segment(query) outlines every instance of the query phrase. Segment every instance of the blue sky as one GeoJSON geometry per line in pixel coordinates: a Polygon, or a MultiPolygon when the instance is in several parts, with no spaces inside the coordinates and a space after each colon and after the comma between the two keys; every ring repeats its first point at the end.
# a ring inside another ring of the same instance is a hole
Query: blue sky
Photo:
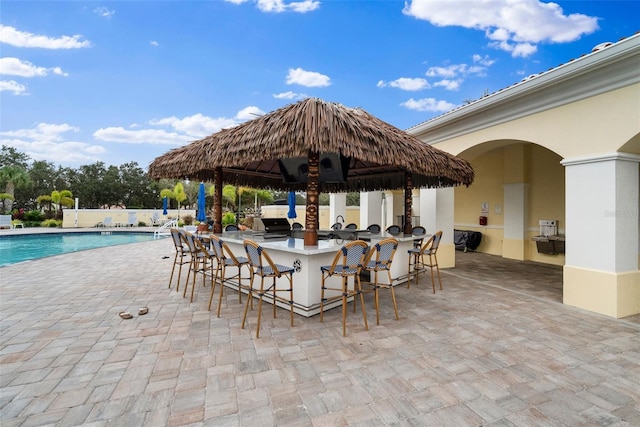
{"type": "Polygon", "coordinates": [[[12,146],[35,159],[72,167],[99,162],[115,166],[134,161],[145,169],[153,159],[171,149],[310,96],[362,109],[401,129],[408,128],[477,98],[588,53],[598,44],[630,36],[640,29],[640,1],[598,1],[476,0],[338,1],[334,0],[100,1],[1,1],[0,8],[0,144],[12,146]]]}

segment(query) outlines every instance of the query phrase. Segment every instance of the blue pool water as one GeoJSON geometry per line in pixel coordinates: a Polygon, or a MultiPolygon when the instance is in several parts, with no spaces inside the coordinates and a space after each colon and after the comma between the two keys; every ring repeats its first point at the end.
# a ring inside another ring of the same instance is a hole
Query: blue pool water
{"type": "Polygon", "coordinates": [[[143,242],[153,240],[153,233],[117,232],[75,232],[69,233],[36,234],[0,236],[0,267],[24,261],[55,255],[102,247],[132,243],[143,242]]]}

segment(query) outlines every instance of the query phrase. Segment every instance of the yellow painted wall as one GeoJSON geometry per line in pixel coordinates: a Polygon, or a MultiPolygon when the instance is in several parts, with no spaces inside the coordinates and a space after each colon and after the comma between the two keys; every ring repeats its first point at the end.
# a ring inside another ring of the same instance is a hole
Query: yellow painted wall
{"type": "Polygon", "coordinates": [[[470,160],[476,172],[476,179],[470,187],[460,187],[455,189],[455,199],[454,228],[459,229],[478,231],[483,234],[482,242],[478,249],[480,252],[558,265],[564,265],[564,255],[553,255],[539,254],[535,243],[531,238],[539,234],[539,219],[558,219],[561,235],[564,231],[565,203],[564,167],[560,163],[560,156],[538,145],[520,141],[492,141],[485,144],[497,148],[479,150],[480,155],[470,160]],[[527,185],[526,220],[526,236],[524,240],[514,240],[504,241],[504,184],[524,183],[527,185]],[[483,201],[489,204],[488,222],[487,226],[477,225],[483,201]]]}
{"type": "Polygon", "coordinates": [[[473,184],[468,187],[455,187],[454,229],[478,231],[482,233],[482,242],[476,251],[498,255],[502,255],[503,224],[503,214],[495,214],[495,205],[504,206],[503,199],[504,165],[502,148],[490,151],[470,161],[476,172],[476,177],[473,184]],[[488,222],[487,226],[479,226],[479,218],[481,211],[481,205],[484,201],[489,204],[488,222]]]}
{"type": "MultiPolygon", "coordinates": [[[[151,218],[155,212],[160,212],[160,218],[165,218],[161,209],[133,209],[129,210],[123,209],[78,209],[78,219],[77,228],[95,227],[99,223],[103,222],[106,217],[112,217],[112,224],[128,224],[129,212],[135,212],[138,222],[142,222],[148,225],[151,223],[151,218]]],[[[75,222],[76,218],[74,209],[63,209],[63,228],[72,228],[76,227],[75,222]]],[[[195,210],[180,209],[180,218],[189,215],[195,218],[195,210]]],[[[174,218],[178,216],[178,209],[170,209],[166,218],[174,218]]]]}

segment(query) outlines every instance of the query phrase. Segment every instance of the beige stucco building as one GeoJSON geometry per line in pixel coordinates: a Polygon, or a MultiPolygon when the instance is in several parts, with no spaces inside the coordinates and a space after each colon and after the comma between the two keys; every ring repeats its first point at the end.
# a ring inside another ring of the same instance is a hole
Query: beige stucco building
{"type": "Polygon", "coordinates": [[[562,265],[564,269],[563,288],[564,303],[618,318],[640,313],[639,165],[640,161],[640,34],[636,34],[542,73],[527,78],[518,83],[445,114],[415,126],[408,131],[429,144],[470,161],[476,170],[476,181],[468,188],[421,190],[419,196],[420,223],[429,230],[445,229],[441,251],[444,265],[454,266],[453,228],[481,231],[484,239],[477,250],[509,258],[562,265]],[[550,255],[538,252],[538,243],[532,238],[540,233],[539,220],[556,220],[559,234],[566,236],[565,253],[550,255]],[[479,225],[480,215],[487,217],[487,225],[479,225]]]}

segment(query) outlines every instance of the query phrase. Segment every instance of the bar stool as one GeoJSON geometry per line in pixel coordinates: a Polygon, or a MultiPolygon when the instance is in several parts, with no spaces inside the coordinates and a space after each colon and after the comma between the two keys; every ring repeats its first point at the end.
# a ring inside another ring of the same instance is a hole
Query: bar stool
{"type": "MultiPolygon", "coordinates": [[[[212,249],[216,257],[216,270],[214,274],[214,281],[219,281],[221,286],[218,304],[217,317],[220,317],[220,312],[224,289],[224,282],[237,278],[238,282],[238,293],[239,303],[242,303],[242,279],[241,272],[242,266],[250,266],[247,257],[236,257],[225,242],[215,235],[210,235],[212,249]],[[238,274],[230,277],[226,277],[226,271],[227,267],[234,267],[238,268],[238,274]]],[[[215,288],[215,284],[212,288],[208,309],[210,311],[215,288]]],[[[249,289],[246,286],[244,288],[249,289]]]]}
{"type": "Polygon", "coordinates": [[[171,228],[170,231],[175,250],[175,254],[168,287],[170,290],[176,266],[177,264],[179,268],[177,279],[176,291],[179,291],[180,282],[182,266],[191,262],[186,260],[190,255],[188,247],[185,240],[182,239],[181,234],[184,232],[179,229],[171,228]]]}
{"type": "Polygon", "coordinates": [[[342,300],[342,324],[343,336],[346,336],[346,315],[348,298],[354,297],[354,311],[356,302],[355,297],[360,296],[365,329],[368,330],[368,326],[364,301],[360,279],[361,270],[368,248],[368,244],[360,239],[346,244],[337,252],[331,265],[321,266],[322,281],[320,311],[320,321],[323,322],[324,304],[340,299],[342,300]],[[334,276],[341,278],[341,287],[330,287],[326,286],[325,280],[334,276]],[[325,297],[325,291],[335,291],[341,294],[329,297],[325,297]],[[348,281],[349,277],[354,277],[354,286],[351,291],[348,287],[348,281]]]}
{"type": "MultiPolygon", "coordinates": [[[[409,256],[409,276],[414,275],[417,286],[418,280],[418,276],[420,272],[424,272],[426,268],[430,268],[433,292],[434,294],[436,292],[435,281],[433,269],[436,268],[440,289],[443,290],[442,285],[437,258],[437,252],[442,235],[442,231],[438,231],[428,239],[426,243],[420,248],[415,248],[408,250],[409,256]]],[[[408,277],[408,287],[410,287],[411,277],[408,277]]]]}
{"type": "Polygon", "coordinates": [[[247,254],[250,270],[250,282],[248,290],[248,298],[245,307],[241,329],[244,329],[249,305],[252,303],[253,293],[257,291],[259,300],[258,305],[258,312],[256,334],[256,338],[259,338],[260,327],[263,297],[270,294],[273,300],[273,316],[276,317],[276,303],[279,301],[290,305],[290,325],[294,327],[293,296],[293,278],[294,268],[274,263],[266,251],[258,244],[254,241],[245,239],[243,245],[247,254]],[[285,276],[289,282],[289,289],[278,289],[276,283],[276,279],[285,276]],[[257,289],[252,286],[256,275],[260,276],[260,288],[257,289]],[[272,278],[272,284],[265,290],[264,283],[265,278],[272,278]],[[289,292],[289,299],[278,296],[278,292],[289,292]]]}
{"type": "Polygon", "coordinates": [[[207,275],[211,276],[211,285],[213,289],[215,286],[213,264],[216,259],[215,253],[206,248],[203,242],[198,238],[189,232],[185,231],[183,235],[191,256],[191,261],[186,285],[183,293],[183,297],[186,297],[188,282],[191,272],[193,272],[192,287],[190,299],[190,302],[193,302],[196,278],[197,274],[202,274],[202,281],[203,287],[206,286],[205,281],[207,275]]]}
{"type": "Polygon", "coordinates": [[[397,249],[398,244],[398,240],[394,238],[387,238],[380,241],[373,246],[368,253],[364,263],[363,270],[369,271],[370,275],[372,274],[374,278],[373,282],[366,282],[366,284],[372,286],[375,296],[376,322],[379,326],[379,289],[389,289],[391,293],[395,314],[396,321],[399,319],[396,300],[394,291],[393,282],[390,271],[393,259],[397,249]],[[389,284],[379,283],[378,278],[378,272],[387,271],[389,284]]]}

